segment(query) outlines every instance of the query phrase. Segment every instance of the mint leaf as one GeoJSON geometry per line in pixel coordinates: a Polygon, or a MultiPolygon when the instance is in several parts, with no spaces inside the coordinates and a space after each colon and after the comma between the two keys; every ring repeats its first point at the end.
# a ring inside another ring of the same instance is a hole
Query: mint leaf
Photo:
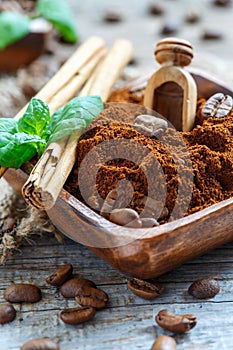
{"type": "Polygon", "coordinates": [[[37,136],[32,136],[25,133],[17,133],[13,134],[5,132],[0,132],[0,165],[6,167],[14,168],[18,168],[25,162],[30,159],[36,154],[43,144],[46,146],[46,142],[37,136]]]}
{"type": "Polygon", "coordinates": [[[24,37],[30,32],[30,19],[25,15],[15,12],[5,11],[0,13],[0,49],[2,49],[24,37]]]}
{"type": "Polygon", "coordinates": [[[63,37],[67,42],[74,43],[78,40],[78,36],[74,18],[72,13],[67,3],[63,0],[37,0],[36,8],[40,15],[47,19],[47,20],[53,24],[53,25],[63,37]]]}
{"type": "Polygon", "coordinates": [[[99,96],[85,96],[81,97],[75,97],[63,107],[61,108],[52,115],[50,125],[50,129],[51,135],[47,143],[55,142],[62,138],[71,134],[75,131],[81,131],[81,129],[87,127],[91,122],[104,108],[104,104],[99,96]]]}
{"type": "Polygon", "coordinates": [[[5,132],[12,134],[16,133],[18,129],[17,122],[15,119],[7,118],[0,118],[0,135],[5,132]]]}
{"type": "Polygon", "coordinates": [[[42,101],[38,99],[34,98],[32,98],[25,113],[22,118],[19,119],[18,124],[18,128],[19,132],[24,132],[31,135],[35,135],[39,136],[44,139],[47,140],[49,136],[49,132],[48,128],[50,120],[50,113],[48,105],[42,101]]]}

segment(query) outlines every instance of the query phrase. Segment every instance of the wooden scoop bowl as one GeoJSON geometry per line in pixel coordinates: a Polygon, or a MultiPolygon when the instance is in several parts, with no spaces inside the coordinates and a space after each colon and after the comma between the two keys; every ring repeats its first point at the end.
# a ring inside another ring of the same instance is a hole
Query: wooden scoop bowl
{"type": "Polygon", "coordinates": [[[46,45],[49,33],[51,32],[52,28],[51,24],[45,20],[41,18],[32,21],[31,24],[30,33],[23,38],[16,42],[8,46],[4,50],[0,50],[0,71],[5,72],[13,72],[21,67],[29,64],[40,56],[44,52],[46,45]]]}
{"type": "MultiPolygon", "coordinates": [[[[54,224],[59,230],[75,241],[82,243],[115,268],[128,275],[144,279],[156,277],[216,247],[233,240],[233,198],[226,200],[183,218],[160,226],[147,229],[134,229],[119,226],[108,221],[93,211],[66,191],[63,189],[56,204],[48,213],[54,224]],[[123,236],[124,242],[129,241],[123,245],[117,245],[123,236]]],[[[233,87],[223,83],[199,71],[192,71],[191,73],[197,84],[198,90],[198,97],[208,98],[215,93],[220,92],[233,96],[233,87]]],[[[28,176],[21,170],[8,169],[4,175],[6,179],[19,193],[28,176]]]]}

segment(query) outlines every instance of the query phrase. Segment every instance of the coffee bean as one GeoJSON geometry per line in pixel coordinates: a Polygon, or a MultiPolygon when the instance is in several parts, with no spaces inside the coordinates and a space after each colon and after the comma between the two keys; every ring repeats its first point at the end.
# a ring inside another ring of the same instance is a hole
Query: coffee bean
{"type": "Polygon", "coordinates": [[[93,307],[99,309],[104,308],[107,304],[109,300],[107,293],[100,289],[91,287],[83,286],[77,290],[75,298],[78,303],[82,306],[88,306],[93,307]]]}
{"type": "Polygon", "coordinates": [[[131,291],[136,295],[142,298],[147,299],[152,299],[157,297],[160,296],[164,289],[164,288],[161,284],[156,282],[152,282],[135,278],[133,278],[128,282],[128,286],[131,291]]]}
{"type": "Polygon", "coordinates": [[[176,343],[175,339],[169,336],[164,335],[159,337],[158,337],[153,344],[151,350],[176,350],[176,343]]]}
{"type": "Polygon", "coordinates": [[[196,323],[197,323],[196,316],[192,314],[176,315],[173,313],[167,310],[160,310],[155,319],[158,325],[164,329],[172,332],[179,333],[183,333],[188,331],[195,327],[196,323]]]}
{"type": "Polygon", "coordinates": [[[16,226],[17,223],[15,218],[8,217],[4,219],[1,226],[1,234],[9,233],[9,232],[13,231],[13,230],[16,226]]]}
{"type": "Polygon", "coordinates": [[[223,34],[220,32],[216,30],[212,30],[208,29],[209,30],[204,30],[204,31],[201,36],[202,39],[205,40],[219,40],[223,39],[223,34]]]}
{"type": "Polygon", "coordinates": [[[200,299],[205,299],[214,297],[215,295],[219,293],[220,289],[219,283],[217,280],[210,278],[204,278],[206,279],[201,279],[196,281],[192,283],[188,289],[188,293],[194,297],[200,299]]]}
{"type": "Polygon", "coordinates": [[[233,106],[233,102],[232,97],[228,95],[224,95],[223,93],[216,93],[208,99],[202,108],[201,114],[204,119],[211,117],[219,118],[226,117],[230,112],[233,106]]]}
{"type": "Polygon", "coordinates": [[[232,0],[214,0],[213,3],[215,6],[223,7],[227,7],[231,5],[232,4],[232,0]]]}
{"type": "Polygon", "coordinates": [[[41,300],[41,290],[36,286],[32,284],[12,284],[6,288],[4,292],[4,296],[5,300],[6,300],[13,303],[19,303],[24,302],[33,303],[37,302],[41,300]]]}
{"type": "Polygon", "coordinates": [[[139,215],[135,210],[128,208],[123,208],[119,209],[114,209],[110,214],[110,218],[109,216],[110,221],[111,221],[119,225],[124,226],[130,227],[139,228],[142,226],[139,216],[139,215]]]}
{"type": "Polygon", "coordinates": [[[179,30],[178,25],[175,23],[168,23],[164,25],[161,29],[160,34],[163,35],[167,35],[176,34],[179,30]]]}
{"type": "Polygon", "coordinates": [[[148,12],[152,15],[159,16],[163,14],[164,14],[165,11],[164,8],[161,3],[159,3],[156,1],[155,1],[149,5],[149,7],[148,12]]]}
{"type": "Polygon", "coordinates": [[[1,304],[0,307],[0,324],[4,324],[12,322],[15,319],[16,315],[16,311],[13,306],[14,305],[8,304],[1,304]]]}
{"type": "Polygon", "coordinates": [[[74,298],[76,294],[78,288],[85,286],[92,287],[96,287],[95,283],[90,280],[82,278],[72,278],[63,284],[60,291],[61,291],[62,296],[66,298],[74,298]]]}
{"type": "Polygon", "coordinates": [[[103,17],[103,19],[105,22],[112,23],[117,23],[122,22],[123,18],[122,13],[116,10],[115,10],[110,9],[106,11],[103,17]]]}
{"type": "Polygon", "coordinates": [[[109,216],[111,212],[112,211],[115,204],[116,200],[118,196],[118,193],[116,189],[112,189],[107,195],[105,199],[101,208],[100,215],[105,216],[103,217],[109,218],[109,216]]]}
{"type": "Polygon", "coordinates": [[[55,272],[46,278],[46,282],[51,285],[56,286],[60,286],[70,278],[71,278],[73,270],[73,266],[70,264],[66,264],[61,266],[55,271],[55,272]]]}
{"type": "Polygon", "coordinates": [[[96,310],[94,307],[84,306],[82,307],[80,307],[72,308],[61,311],[60,316],[61,319],[64,323],[73,325],[85,322],[93,318],[96,312],[96,310]]]}
{"type": "Polygon", "coordinates": [[[167,129],[168,125],[167,121],[163,119],[154,116],[148,115],[138,115],[135,120],[134,123],[133,127],[138,131],[144,135],[150,137],[157,136],[158,132],[160,131],[164,132],[167,129]]]}
{"type": "Polygon", "coordinates": [[[185,21],[188,23],[193,24],[199,22],[201,17],[200,12],[195,10],[191,10],[193,11],[188,12],[185,17],[185,21]]]}
{"type": "Polygon", "coordinates": [[[33,339],[28,341],[20,347],[20,350],[59,350],[59,346],[55,342],[48,338],[36,338],[38,339],[33,339]]]}
{"type": "Polygon", "coordinates": [[[141,218],[142,228],[149,228],[159,226],[159,224],[157,220],[153,218],[141,218]]]}

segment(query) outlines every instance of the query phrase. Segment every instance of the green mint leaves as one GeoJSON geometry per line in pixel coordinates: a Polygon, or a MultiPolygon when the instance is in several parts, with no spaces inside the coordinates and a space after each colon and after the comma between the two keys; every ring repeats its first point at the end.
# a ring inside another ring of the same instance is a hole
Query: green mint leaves
{"type": "Polygon", "coordinates": [[[6,11],[0,13],[0,48],[1,50],[5,48],[5,47],[22,38],[27,35],[30,31],[30,19],[25,15],[19,13],[6,11]]]}
{"type": "MultiPolygon", "coordinates": [[[[33,14],[33,18],[39,17],[43,17],[52,24],[64,39],[66,41],[71,43],[75,43],[78,39],[77,29],[73,15],[68,5],[65,0],[37,0],[35,9],[37,13],[33,14]]],[[[29,16],[17,12],[9,11],[4,11],[0,13],[0,50],[2,50],[9,45],[21,39],[30,33],[30,24],[32,20],[29,16]]]]}
{"type": "Polygon", "coordinates": [[[41,16],[45,18],[54,25],[54,26],[67,42],[73,43],[77,41],[78,37],[77,31],[74,18],[72,13],[65,0],[38,0],[36,6],[37,11],[39,12],[41,16]]]}
{"type": "Polygon", "coordinates": [[[13,119],[5,118],[0,118],[0,165],[4,167],[17,168],[37,154],[40,156],[48,144],[59,140],[69,135],[75,131],[80,135],[83,128],[89,125],[94,118],[104,109],[104,104],[99,96],[87,96],[85,97],[75,97],[63,107],[61,108],[50,117],[50,113],[47,104],[37,98],[32,98],[25,113],[22,118],[17,121],[13,119]]]}

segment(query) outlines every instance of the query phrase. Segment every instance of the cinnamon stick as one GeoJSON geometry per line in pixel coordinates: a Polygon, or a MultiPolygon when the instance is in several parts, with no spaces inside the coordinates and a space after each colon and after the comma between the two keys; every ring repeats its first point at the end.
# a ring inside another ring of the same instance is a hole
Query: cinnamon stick
{"type": "MultiPolygon", "coordinates": [[[[106,53],[105,44],[102,38],[93,36],[83,43],[65,63],[60,69],[38,93],[35,97],[42,100],[48,104],[52,113],[57,109],[66,103],[69,99],[75,95],[89,77],[99,61],[103,58],[106,53]]],[[[18,113],[15,117],[15,119],[20,119],[24,114],[28,105],[25,105],[18,113]]],[[[0,179],[7,169],[0,166],[0,179]]]]}
{"type": "MultiPolygon", "coordinates": [[[[23,197],[27,203],[39,209],[48,210],[54,205],[65,182],[75,162],[76,149],[77,141],[79,136],[76,132],[70,136],[58,142],[49,144],[44,153],[32,171],[22,190],[23,197]]],[[[107,55],[102,64],[98,66],[90,78],[87,84],[88,90],[82,90],[82,94],[86,91],[85,95],[99,95],[102,99],[104,103],[107,99],[113,86],[119,77],[124,67],[130,60],[133,52],[132,42],[122,39],[118,39],[115,43],[107,55]]],[[[53,105],[53,100],[51,100],[51,104],[53,105]]]]}

